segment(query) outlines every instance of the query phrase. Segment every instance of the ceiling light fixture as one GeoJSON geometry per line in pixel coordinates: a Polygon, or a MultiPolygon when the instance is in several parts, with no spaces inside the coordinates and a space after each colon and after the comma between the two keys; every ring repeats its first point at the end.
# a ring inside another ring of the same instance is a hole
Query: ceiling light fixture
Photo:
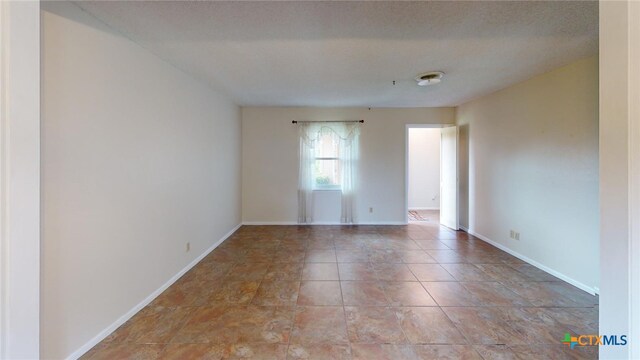
{"type": "Polygon", "coordinates": [[[415,78],[419,86],[426,86],[435,84],[440,83],[442,78],[444,74],[444,72],[440,71],[431,71],[433,72],[428,72],[420,74],[415,78]]]}

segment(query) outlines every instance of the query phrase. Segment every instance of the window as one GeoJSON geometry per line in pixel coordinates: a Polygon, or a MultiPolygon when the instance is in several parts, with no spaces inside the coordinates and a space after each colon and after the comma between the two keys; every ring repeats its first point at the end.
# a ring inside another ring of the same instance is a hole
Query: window
{"type": "Polygon", "coordinates": [[[315,189],[340,189],[341,177],[339,159],[339,136],[333,131],[330,130],[326,131],[321,131],[315,150],[315,161],[313,170],[314,186],[315,189]]]}
{"type": "Polygon", "coordinates": [[[355,223],[354,203],[356,188],[357,169],[359,150],[359,122],[318,122],[304,121],[299,124],[300,141],[298,191],[298,223],[313,223],[313,206],[314,190],[339,190],[341,194],[341,223],[355,223]]]}

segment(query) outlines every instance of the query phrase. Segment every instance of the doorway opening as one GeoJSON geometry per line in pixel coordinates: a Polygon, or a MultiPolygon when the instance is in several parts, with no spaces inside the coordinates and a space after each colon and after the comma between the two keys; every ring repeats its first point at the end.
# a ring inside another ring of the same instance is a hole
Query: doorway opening
{"type": "Polygon", "coordinates": [[[458,230],[457,158],[457,130],[456,126],[443,127],[439,125],[408,125],[406,137],[406,207],[407,211],[406,218],[408,223],[443,225],[454,230],[458,230]]]}
{"type": "Polygon", "coordinates": [[[408,128],[408,210],[407,216],[409,222],[427,222],[436,224],[440,224],[440,152],[441,128],[408,128]]]}

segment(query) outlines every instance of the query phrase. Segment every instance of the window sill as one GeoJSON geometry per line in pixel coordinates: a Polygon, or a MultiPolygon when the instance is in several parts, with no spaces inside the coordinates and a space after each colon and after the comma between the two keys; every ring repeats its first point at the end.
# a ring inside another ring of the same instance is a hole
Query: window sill
{"type": "Polygon", "coordinates": [[[312,190],[313,191],[319,191],[323,192],[324,191],[330,191],[339,192],[343,191],[339,188],[317,188],[312,190]]]}

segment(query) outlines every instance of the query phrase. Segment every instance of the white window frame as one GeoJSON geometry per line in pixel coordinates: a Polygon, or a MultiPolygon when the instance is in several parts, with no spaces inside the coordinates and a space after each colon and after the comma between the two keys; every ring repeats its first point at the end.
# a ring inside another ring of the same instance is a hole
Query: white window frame
{"type": "MultiPolygon", "coordinates": [[[[339,184],[330,184],[326,185],[318,184],[315,181],[314,184],[313,190],[316,191],[341,191],[343,187],[339,184]]],[[[321,160],[334,160],[340,162],[341,160],[340,156],[335,156],[337,157],[314,157],[315,162],[316,161],[321,160]]]]}

